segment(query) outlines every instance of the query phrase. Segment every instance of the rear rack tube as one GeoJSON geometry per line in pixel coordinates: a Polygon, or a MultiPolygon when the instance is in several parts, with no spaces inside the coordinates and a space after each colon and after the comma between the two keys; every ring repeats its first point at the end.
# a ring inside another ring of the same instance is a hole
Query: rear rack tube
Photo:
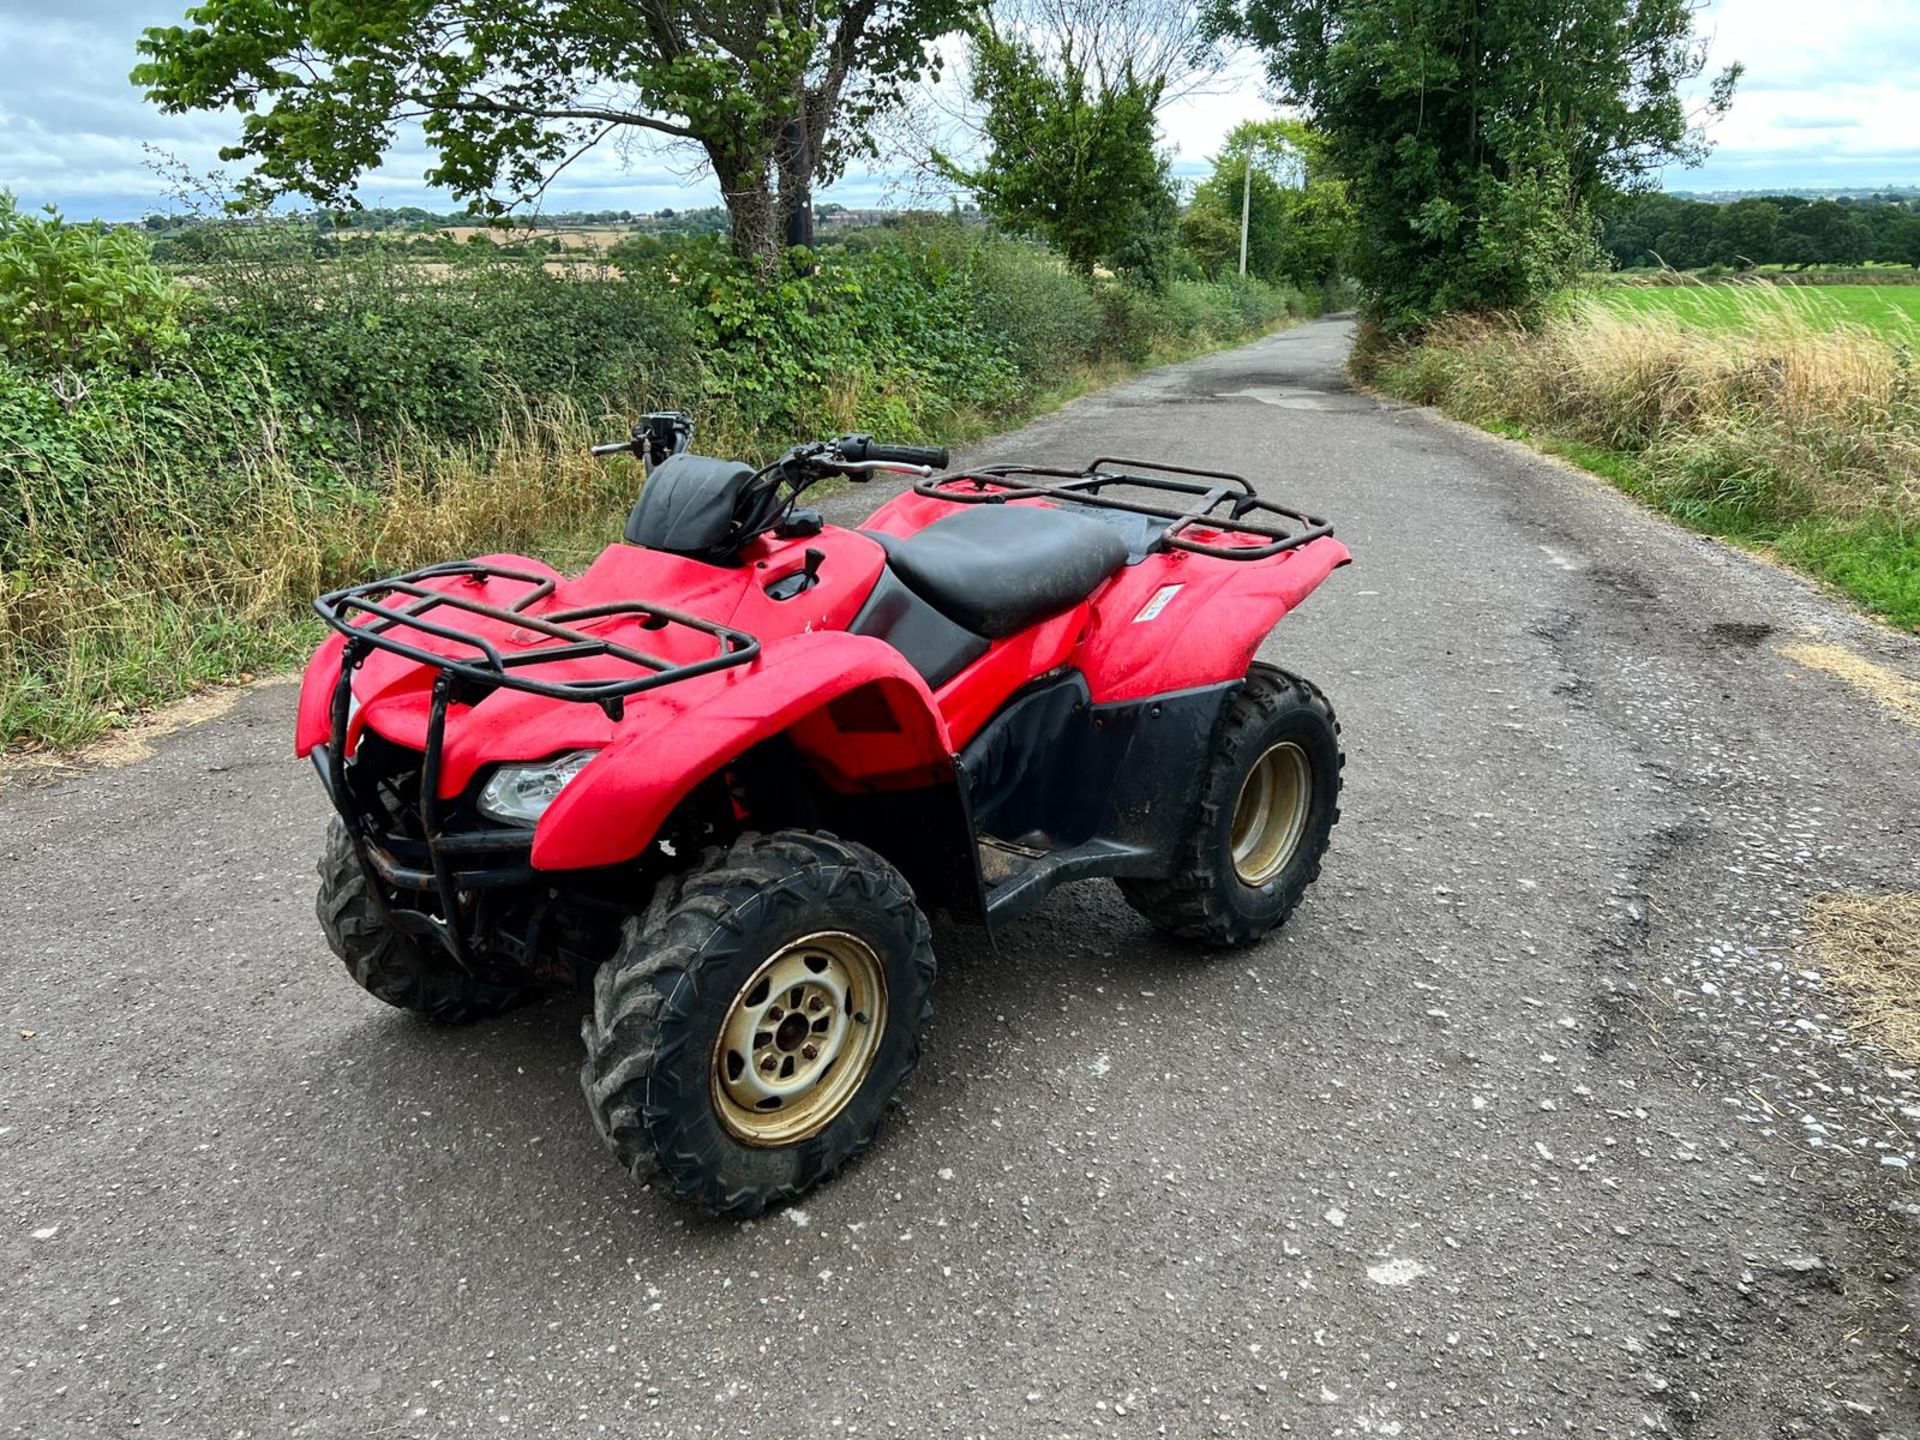
{"type": "Polygon", "coordinates": [[[962,504],[997,503],[1034,498],[1128,512],[1169,521],[1154,545],[1234,561],[1252,561],[1271,557],[1333,534],[1333,526],[1323,519],[1258,496],[1244,475],[1102,456],[1084,469],[1009,464],[987,467],[916,484],[915,494],[962,504]],[[1113,497],[1100,492],[1116,485],[1196,498],[1181,509],[1113,497]],[[1243,535],[1267,542],[1260,544],[1219,544],[1192,538],[1185,532],[1202,528],[1226,535],[1243,535]],[[1262,523],[1246,517],[1259,513],[1280,517],[1289,524],[1262,523]],[[1131,466],[1163,473],[1148,475],[1103,467],[1131,466]],[[1222,505],[1230,507],[1227,514],[1214,514],[1222,505]],[[1192,476],[1194,480],[1175,479],[1170,476],[1192,476]]]}

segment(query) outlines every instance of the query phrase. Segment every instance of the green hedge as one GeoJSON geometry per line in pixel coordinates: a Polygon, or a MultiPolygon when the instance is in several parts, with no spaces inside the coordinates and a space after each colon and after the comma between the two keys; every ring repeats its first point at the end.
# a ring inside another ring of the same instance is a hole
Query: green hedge
{"type": "MultiPolygon", "coordinates": [[[[0,349],[0,741],[84,739],[116,703],[146,704],[293,646],[314,588],[383,568],[487,548],[549,544],[554,524],[605,535],[632,481],[584,459],[587,441],[620,436],[633,413],[670,405],[696,415],[701,450],[761,460],[804,438],[862,428],[906,442],[958,439],[1030,412],[1104,364],[1133,365],[1251,336],[1311,307],[1296,293],[1254,283],[1173,282],[1163,293],[1075,276],[1042,247],[938,224],[870,237],[825,251],[769,289],[754,284],[716,243],[694,241],[661,256],[550,273],[535,260],[491,256],[425,262],[374,240],[321,259],[241,229],[224,256],[170,282],[131,244],[60,241],[73,263],[118,267],[100,293],[164,316],[108,363],[60,363],[81,349],[0,349]]],[[[90,317],[75,314],[71,335],[93,336],[90,317]]]]}

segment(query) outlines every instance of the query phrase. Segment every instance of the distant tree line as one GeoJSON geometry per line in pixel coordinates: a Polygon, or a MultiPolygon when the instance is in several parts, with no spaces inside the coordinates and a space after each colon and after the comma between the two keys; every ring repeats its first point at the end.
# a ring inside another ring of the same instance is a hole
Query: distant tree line
{"type": "MultiPolygon", "coordinates": [[[[680,210],[666,208],[653,212],[636,212],[630,209],[548,211],[520,214],[497,220],[470,210],[438,212],[415,206],[396,207],[366,206],[355,209],[320,209],[298,218],[298,222],[323,231],[386,232],[397,231],[424,234],[448,228],[493,224],[504,230],[518,231],[631,228],[675,235],[724,234],[728,228],[727,210],[719,206],[680,210]]],[[[147,215],[141,224],[154,234],[215,224],[246,223],[283,223],[264,216],[238,221],[223,217],[212,220],[197,213],[147,215]]],[[[818,210],[823,216],[843,207],[823,204],[818,210]]]]}
{"type": "Polygon", "coordinates": [[[1619,268],[1666,267],[1683,270],[1716,266],[1739,269],[1767,266],[1857,265],[1872,262],[1920,267],[1920,200],[1910,195],[1812,199],[1790,195],[1756,196],[1721,204],[1655,193],[1620,197],[1606,215],[1601,245],[1619,268]]]}

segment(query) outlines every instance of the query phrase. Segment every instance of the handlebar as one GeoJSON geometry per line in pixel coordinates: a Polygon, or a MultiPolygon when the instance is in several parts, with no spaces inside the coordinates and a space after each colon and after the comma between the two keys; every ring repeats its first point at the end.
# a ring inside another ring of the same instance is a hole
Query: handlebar
{"type": "MultiPolygon", "coordinates": [[[[906,473],[926,480],[949,465],[947,448],[878,444],[868,434],[851,434],[797,445],[776,460],[754,472],[734,497],[727,545],[735,549],[781,524],[803,492],[820,480],[837,475],[857,482],[869,479],[876,472],[906,473]]],[[[651,472],[670,458],[686,452],[694,428],[691,418],[680,412],[653,412],[634,425],[631,440],[590,446],[591,454],[598,458],[626,454],[640,458],[651,472]]]]}
{"type": "Polygon", "coordinates": [[[651,469],[670,457],[685,451],[692,437],[694,428],[692,418],[680,411],[656,411],[643,416],[633,425],[629,440],[590,446],[590,452],[596,459],[628,454],[640,459],[651,469]]]}
{"type": "Polygon", "coordinates": [[[889,463],[942,470],[949,465],[949,453],[946,447],[920,447],[875,443],[869,435],[850,435],[842,438],[838,446],[840,454],[846,461],[856,464],[863,462],[889,463]]]}

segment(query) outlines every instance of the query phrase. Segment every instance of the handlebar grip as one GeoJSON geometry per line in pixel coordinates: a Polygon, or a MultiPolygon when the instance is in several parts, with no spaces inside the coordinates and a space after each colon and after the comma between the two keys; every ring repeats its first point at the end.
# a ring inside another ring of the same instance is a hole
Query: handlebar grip
{"type": "Polygon", "coordinates": [[[595,457],[605,457],[620,454],[635,454],[633,441],[624,441],[604,444],[598,444],[590,447],[590,454],[595,457]]]}
{"type": "Polygon", "coordinates": [[[927,466],[937,470],[944,470],[949,465],[949,453],[947,447],[927,447],[869,444],[866,458],[877,462],[927,466]]]}
{"type": "Polygon", "coordinates": [[[945,447],[926,447],[880,444],[865,436],[855,436],[841,442],[841,452],[847,460],[927,466],[937,470],[946,469],[949,463],[949,450],[945,447]]]}

